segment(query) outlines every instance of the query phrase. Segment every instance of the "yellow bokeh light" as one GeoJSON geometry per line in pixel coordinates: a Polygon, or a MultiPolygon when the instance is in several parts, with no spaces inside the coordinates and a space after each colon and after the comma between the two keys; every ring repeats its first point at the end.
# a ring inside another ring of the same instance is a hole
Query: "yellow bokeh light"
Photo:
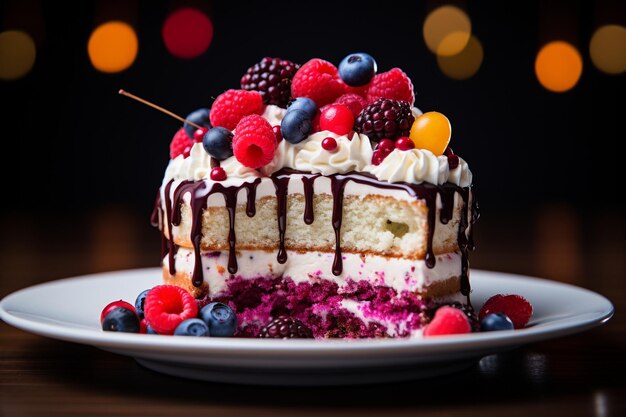
{"type": "Polygon", "coordinates": [[[593,35],[590,42],[590,56],[593,63],[599,70],[609,74],[619,74],[626,71],[626,28],[618,25],[606,25],[597,29],[593,35]]]}
{"type": "Polygon", "coordinates": [[[445,75],[453,79],[460,80],[468,79],[478,72],[483,60],[484,55],[483,48],[480,42],[476,37],[472,35],[466,47],[458,54],[451,56],[437,56],[437,62],[440,69],[445,75]]]}
{"type": "Polygon", "coordinates": [[[138,39],[132,27],[126,23],[118,21],[111,21],[98,26],[92,33],[88,42],[88,54],[93,66],[101,72],[112,73],[123,71],[132,65],[137,55],[138,49],[138,39]]]}
{"type": "Polygon", "coordinates": [[[553,92],[564,92],[569,90],[576,85],[582,73],[583,64],[581,55],[575,47],[568,43],[563,41],[552,41],[542,47],[537,56],[535,63],[535,72],[538,79],[542,86],[553,92]]]}
{"type": "Polygon", "coordinates": [[[446,5],[438,8],[429,13],[424,22],[423,29],[423,34],[425,42],[430,51],[438,55],[450,56],[460,53],[465,47],[469,41],[471,33],[471,21],[465,12],[457,7],[446,5]]]}
{"type": "Polygon", "coordinates": [[[0,79],[5,80],[16,80],[26,75],[32,68],[34,64],[36,56],[36,48],[33,39],[26,33],[22,31],[12,30],[0,33],[0,79]]]}

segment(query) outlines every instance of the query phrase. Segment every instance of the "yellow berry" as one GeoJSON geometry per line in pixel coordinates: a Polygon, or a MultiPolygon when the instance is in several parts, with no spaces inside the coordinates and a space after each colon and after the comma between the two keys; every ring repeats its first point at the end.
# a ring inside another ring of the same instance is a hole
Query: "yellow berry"
{"type": "Polygon", "coordinates": [[[451,126],[447,116],[435,111],[425,113],[415,119],[410,131],[410,137],[414,143],[416,148],[421,149],[426,149],[432,152],[436,155],[442,155],[449,143],[451,135],[451,126]]]}

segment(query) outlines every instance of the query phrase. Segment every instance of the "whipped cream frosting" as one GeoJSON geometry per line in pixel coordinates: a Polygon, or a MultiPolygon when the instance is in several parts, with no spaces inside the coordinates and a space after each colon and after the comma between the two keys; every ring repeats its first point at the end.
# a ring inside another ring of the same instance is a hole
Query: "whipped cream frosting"
{"type": "MultiPolygon", "coordinates": [[[[256,178],[270,175],[283,168],[287,168],[324,175],[341,174],[352,172],[369,172],[382,181],[411,183],[416,184],[426,182],[440,185],[446,182],[450,182],[462,187],[466,187],[472,184],[472,174],[466,161],[459,157],[459,165],[451,170],[446,156],[437,156],[425,149],[414,149],[407,151],[394,150],[377,167],[371,164],[374,146],[366,135],[351,132],[346,135],[340,135],[327,131],[321,131],[313,134],[298,144],[292,144],[284,140],[279,143],[272,161],[261,169],[257,170],[244,166],[233,156],[219,163],[227,174],[226,186],[252,181],[256,178]],[[322,148],[322,141],[327,137],[333,137],[337,142],[337,148],[331,152],[322,148]]],[[[181,155],[170,161],[165,174],[164,183],[172,180],[203,180],[210,181],[211,158],[200,143],[195,143],[192,148],[189,157],[185,158],[181,155]]],[[[267,105],[262,115],[272,126],[279,125],[285,114],[286,110],[274,105],[267,105]]],[[[411,111],[416,115],[420,115],[421,111],[414,107],[411,111]]]]}

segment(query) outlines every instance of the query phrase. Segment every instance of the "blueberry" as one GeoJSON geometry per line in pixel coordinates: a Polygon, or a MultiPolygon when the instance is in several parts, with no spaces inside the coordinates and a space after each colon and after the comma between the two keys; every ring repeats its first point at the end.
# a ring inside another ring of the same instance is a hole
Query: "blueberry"
{"type": "Polygon", "coordinates": [[[349,55],[342,60],[338,68],[340,77],[347,85],[355,87],[366,85],[370,82],[376,73],[377,69],[377,64],[373,57],[365,53],[355,53],[349,55]]]}
{"type": "Polygon", "coordinates": [[[207,153],[216,159],[221,161],[226,159],[233,155],[232,143],[233,133],[224,127],[216,127],[209,130],[205,135],[203,139],[203,146],[207,153]]]}
{"type": "Polygon", "coordinates": [[[144,318],[144,305],[145,299],[150,289],[145,289],[147,290],[142,291],[137,297],[134,304],[135,306],[136,312],[139,318],[142,319],[144,318]]]}
{"type": "Polygon", "coordinates": [[[111,310],[105,317],[102,323],[102,330],[107,331],[133,333],[140,333],[140,326],[139,319],[135,313],[129,309],[117,307],[111,310]]]}
{"type": "Polygon", "coordinates": [[[232,336],[234,333],[236,328],[237,322],[236,316],[232,309],[227,305],[218,302],[214,302],[205,306],[200,312],[199,317],[208,325],[211,336],[225,337],[232,336]]]}
{"type": "Polygon", "coordinates": [[[481,320],[480,325],[482,331],[491,331],[510,330],[514,330],[514,324],[508,316],[503,313],[492,313],[487,315],[481,320]]]}
{"type": "Polygon", "coordinates": [[[311,131],[312,127],[311,117],[303,110],[296,109],[287,112],[281,123],[281,132],[284,139],[290,143],[296,144],[304,140],[308,136],[311,131]]]}
{"type": "MultiPolygon", "coordinates": [[[[197,125],[202,127],[211,128],[210,120],[209,119],[210,109],[206,108],[200,108],[187,115],[185,119],[197,125]]],[[[183,127],[190,138],[193,138],[194,133],[197,128],[185,122],[183,127]]]]}
{"type": "Polygon", "coordinates": [[[305,97],[299,97],[292,102],[287,109],[287,113],[296,110],[300,110],[305,111],[311,120],[315,117],[317,110],[317,106],[313,100],[309,98],[305,97]]]}
{"type": "Polygon", "coordinates": [[[209,329],[207,325],[204,321],[197,318],[193,318],[182,321],[177,327],[174,332],[174,335],[183,336],[193,336],[198,337],[209,336],[209,329]]]}
{"type": "Polygon", "coordinates": [[[146,326],[146,334],[158,334],[149,324],[147,325],[146,326]]]}

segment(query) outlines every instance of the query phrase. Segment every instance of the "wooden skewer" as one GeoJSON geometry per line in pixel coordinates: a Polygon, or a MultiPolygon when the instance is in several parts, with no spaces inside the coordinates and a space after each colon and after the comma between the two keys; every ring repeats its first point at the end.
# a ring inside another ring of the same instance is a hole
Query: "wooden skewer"
{"type": "Polygon", "coordinates": [[[204,128],[190,121],[185,119],[166,109],[148,101],[137,96],[122,89],[120,89],[118,93],[122,95],[126,96],[162,112],[184,123],[186,123],[198,129],[204,129],[204,128]]]}

